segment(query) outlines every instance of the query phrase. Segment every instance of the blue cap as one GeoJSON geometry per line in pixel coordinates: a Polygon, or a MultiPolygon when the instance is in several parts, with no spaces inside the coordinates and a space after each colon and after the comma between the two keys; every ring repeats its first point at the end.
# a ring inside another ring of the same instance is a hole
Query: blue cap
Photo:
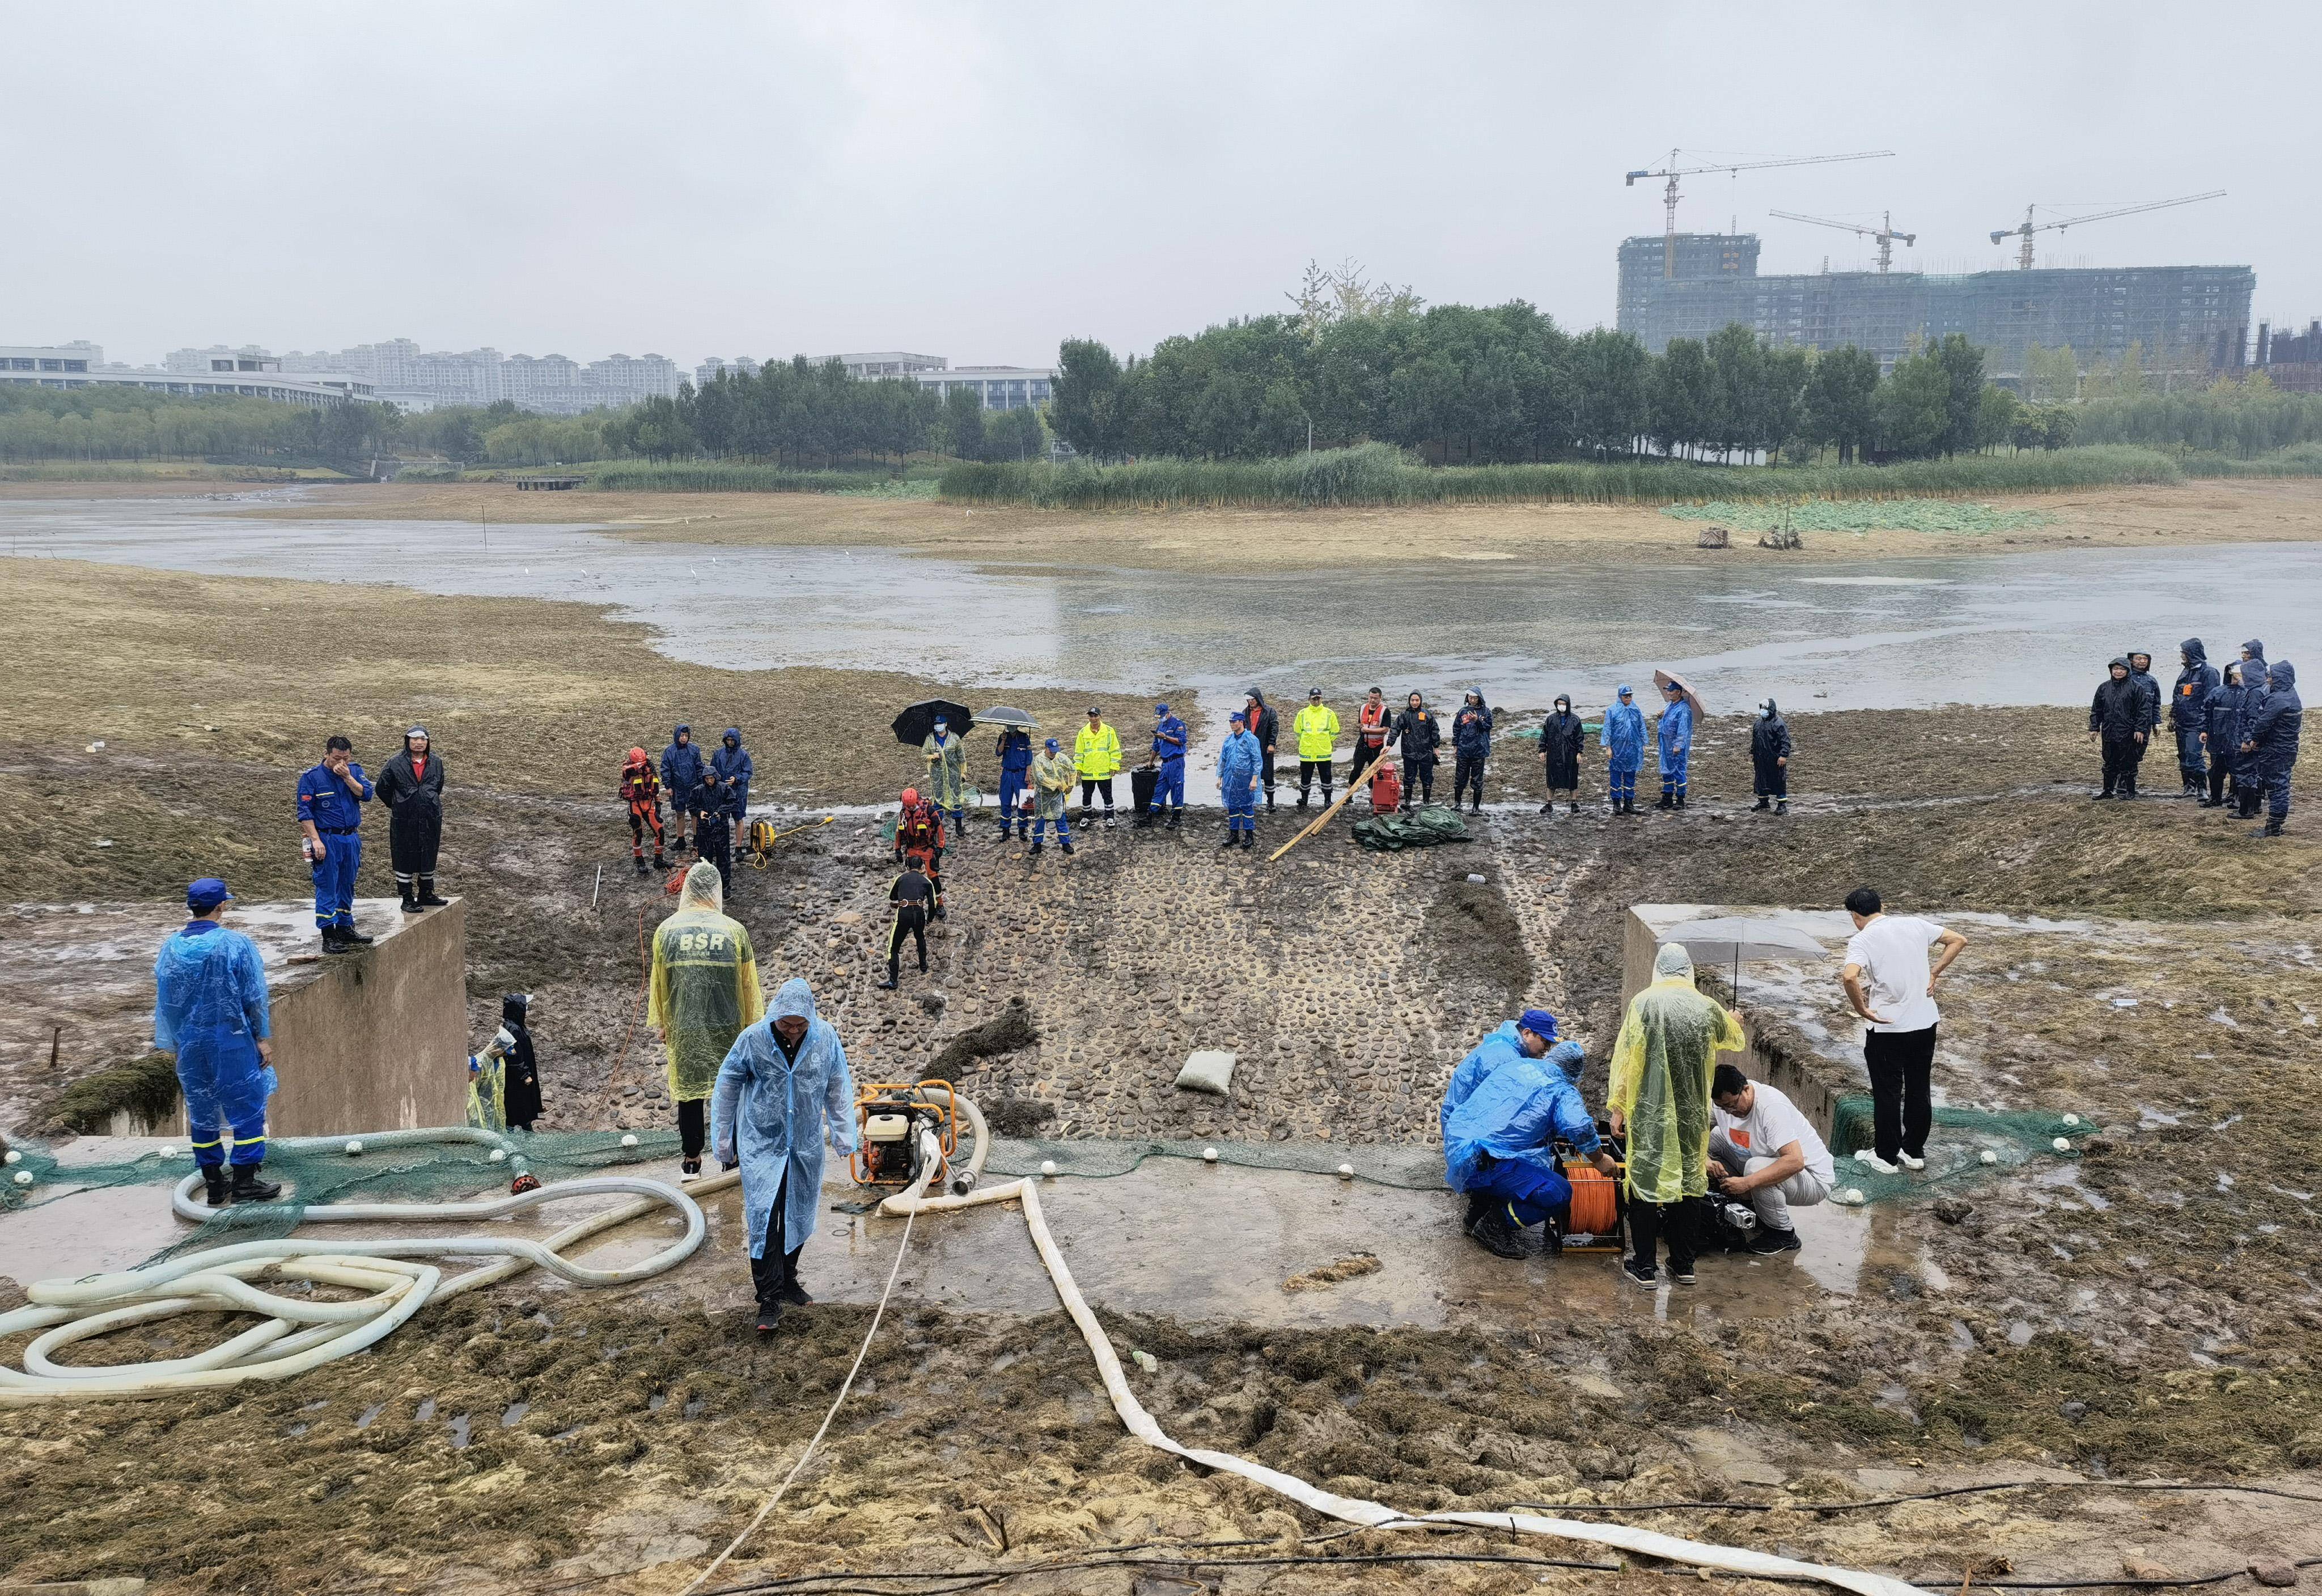
{"type": "Polygon", "coordinates": [[[1156,715],[1166,715],[1169,713],[1169,704],[1163,702],[1156,705],[1156,715]]]}
{"type": "Polygon", "coordinates": [[[1045,743],[1045,747],[1047,752],[1054,752],[1059,750],[1059,743],[1056,738],[1047,738],[1045,743]]]}
{"type": "Polygon", "coordinates": [[[1557,1022],[1553,1015],[1543,1009],[1533,1008],[1523,1011],[1517,1023],[1521,1028],[1530,1031],[1548,1042],[1554,1043],[1557,1031],[1557,1022]]]}
{"type": "Polygon", "coordinates": [[[186,900],[190,909],[206,910],[233,898],[223,880],[214,877],[205,877],[190,881],[186,892],[186,900]]]}
{"type": "Polygon", "coordinates": [[[1246,721],[1245,712],[1236,711],[1230,714],[1230,721],[1235,725],[1243,725],[1246,721]]]}
{"type": "Polygon", "coordinates": [[[1630,685],[1623,683],[1617,688],[1616,694],[1620,697],[1628,697],[1632,696],[1632,689],[1630,685]]]}

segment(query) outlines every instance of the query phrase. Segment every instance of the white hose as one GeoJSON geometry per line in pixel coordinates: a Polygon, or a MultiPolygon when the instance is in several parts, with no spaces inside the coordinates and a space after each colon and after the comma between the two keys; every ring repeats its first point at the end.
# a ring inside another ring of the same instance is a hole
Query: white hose
{"type": "Polygon", "coordinates": [[[953,1211],[988,1203],[1019,1200],[1031,1237],[1065,1309],[1081,1330],[1118,1416],[1130,1434],[1151,1447],[1257,1483],[1329,1518],[1375,1529],[1408,1530],[1440,1525],[1460,1525],[1601,1545],[1659,1559],[1749,1576],[1809,1578],[1864,1596],[1921,1596],[1915,1587],[1889,1576],[1699,1542],[1629,1527],[1511,1513],[1461,1512],[1403,1515],[1376,1502],[1330,1493],[1297,1478],[1229,1454],[1183,1446],[1168,1436],[1133,1395],[1111,1343],[1082,1295],[1046,1223],[1035,1181],[1025,1178],[958,1196],[926,1197],[910,1191],[882,1201],[879,1212],[900,1216],[953,1211]]]}
{"type": "MultiPolygon", "coordinates": [[[[581,1287],[627,1284],[664,1272],[698,1251],[707,1226],[694,1197],[736,1184],[738,1172],[699,1181],[688,1192],[645,1177],[601,1174],[498,1198],[451,1203],[316,1205],[300,1209],[300,1223],[493,1220],[570,1197],[626,1195],[631,1199],[536,1242],[499,1234],[320,1243],[286,1238],[232,1244],[125,1272],[40,1282],[28,1289],[28,1306],[0,1316],[0,1337],[40,1330],[24,1352],[22,1372],[0,1366],[0,1407],[44,1401],[150,1398],[295,1376],[376,1344],[426,1307],[540,1266],[581,1287]],[[80,1367],[56,1363],[50,1354],[75,1342],[187,1312],[261,1313],[265,1321],[191,1357],[80,1367]],[[564,1256],[565,1250],[666,1205],[685,1217],[684,1236],[640,1262],[614,1269],[592,1268],[564,1256]],[[360,1300],[330,1302],[267,1291],[250,1282],[261,1278],[313,1281],[367,1291],[360,1300]],[[447,1279],[433,1258],[497,1257],[499,1261],[447,1279]]],[[[455,1140],[505,1146],[489,1132],[453,1128],[365,1135],[367,1148],[455,1140]]],[[[198,1222],[215,1212],[192,1199],[199,1173],[180,1183],[172,1199],[176,1213],[198,1222]]],[[[308,1138],[290,1145],[312,1152],[341,1145],[337,1139],[308,1138]]]]}

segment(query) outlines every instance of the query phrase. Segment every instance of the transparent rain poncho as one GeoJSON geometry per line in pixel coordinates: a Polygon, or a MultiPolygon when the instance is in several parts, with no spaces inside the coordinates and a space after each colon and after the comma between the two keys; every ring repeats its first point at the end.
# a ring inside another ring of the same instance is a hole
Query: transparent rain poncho
{"type": "Polygon", "coordinates": [[[932,733],[923,741],[922,752],[928,764],[928,796],[938,808],[951,810],[964,807],[965,743],[956,731],[946,728],[946,739],[940,745],[932,733]]]}
{"type": "Polygon", "coordinates": [[[654,935],[647,1023],[662,1030],[665,1040],[669,1089],[675,1102],[700,1100],[709,1097],[720,1065],[738,1034],[763,1014],[763,1003],[754,951],[746,929],[722,913],[722,884],[715,865],[697,862],[685,876],[678,911],[663,923],[654,935]]]}
{"type": "Polygon", "coordinates": [[[1723,1007],[1695,989],[1691,962],[1681,945],[1668,944],[1657,955],[1654,981],[1630,1001],[1611,1059],[1608,1099],[1627,1126],[1626,1183],[1631,1199],[1659,1204],[1706,1193],[1705,1165],[1711,1125],[1710,1083],[1716,1053],[1742,1051],[1747,1042],[1740,1024],[1723,1007]]]}

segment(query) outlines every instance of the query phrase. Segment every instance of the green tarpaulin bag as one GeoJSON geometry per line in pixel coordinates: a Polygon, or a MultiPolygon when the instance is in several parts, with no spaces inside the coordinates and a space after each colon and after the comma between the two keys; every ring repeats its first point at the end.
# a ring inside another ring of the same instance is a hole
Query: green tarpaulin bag
{"type": "Polygon", "coordinates": [[[1440,805],[1425,805],[1410,816],[1385,815],[1357,822],[1351,828],[1354,840],[1364,848],[1385,852],[1471,841],[1457,810],[1440,805]]]}

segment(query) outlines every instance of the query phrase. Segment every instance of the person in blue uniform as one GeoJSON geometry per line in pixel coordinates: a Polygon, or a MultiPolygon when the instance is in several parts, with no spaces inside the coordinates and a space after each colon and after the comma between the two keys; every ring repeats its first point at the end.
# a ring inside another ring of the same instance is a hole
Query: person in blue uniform
{"type": "Polygon", "coordinates": [[[1156,723],[1151,742],[1151,757],[1158,771],[1145,823],[1168,810],[1168,825],[1174,828],[1181,824],[1184,800],[1184,761],[1189,735],[1186,723],[1172,713],[1166,702],[1156,706],[1156,723]]]}
{"type": "Polygon", "coordinates": [[[164,943],[155,962],[156,999],[154,1030],[156,1049],[174,1055],[193,1148],[211,1207],[235,1201],[267,1201],[279,1195],[279,1185],[260,1179],[266,1150],[265,1111],[277,1083],[271,1064],[270,1002],[261,956],[251,938],[219,924],[224,904],[233,898],[222,880],[207,876],[190,882],[185,896],[190,922],[164,943]],[[232,1136],[231,1179],[220,1133],[222,1125],[232,1136]]]}
{"type": "Polygon", "coordinates": [[[1614,814],[1635,814],[1635,788],[1645,740],[1645,724],[1641,710],[1634,703],[1632,687],[1623,683],[1617,689],[1617,702],[1605,710],[1600,727],[1600,745],[1607,753],[1609,789],[1614,814]]]}
{"type": "Polygon", "coordinates": [[[1007,726],[1001,731],[995,749],[1000,762],[999,808],[1001,838],[1007,837],[1012,825],[1020,840],[1028,835],[1032,804],[1019,801],[1025,797],[1034,752],[1028,732],[1020,726],[1007,726]]]}
{"type": "Polygon", "coordinates": [[[352,743],[342,734],[328,738],[323,761],[302,774],[297,787],[297,816],[303,833],[315,889],[315,916],[325,953],[343,953],[374,940],[356,931],[352,906],[361,853],[361,806],[371,800],[375,789],[360,765],[352,761],[352,743]]]}
{"type": "Polygon", "coordinates": [[[1687,771],[1694,729],[1693,709],[1681,689],[1673,686],[1661,689],[1668,705],[1657,726],[1661,792],[1658,808],[1681,810],[1687,807],[1687,771]]]}

